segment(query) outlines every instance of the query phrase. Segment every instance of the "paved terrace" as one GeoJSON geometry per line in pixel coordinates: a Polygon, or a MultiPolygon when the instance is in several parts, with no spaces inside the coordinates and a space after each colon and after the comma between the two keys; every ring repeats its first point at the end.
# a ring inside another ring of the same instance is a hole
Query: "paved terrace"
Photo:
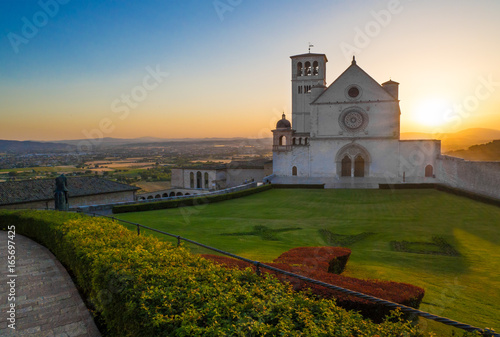
{"type": "Polygon", "coordinates": [[[101,336],[91,316],[79,294],[70,276],[62,265],[48,249],[33,241],[23,236],[16,234],[15,238],[16,284],[16,330],[8,329],[7,312],[9,305],[7,296],[10,287],[7,283],[7,276],[9,272],[7,268],[7,231],[0,231],[0,266],[1,270],[0,289],[0,336],[44,336],[77,337],[90,336],[94,337],[101,336]]]}

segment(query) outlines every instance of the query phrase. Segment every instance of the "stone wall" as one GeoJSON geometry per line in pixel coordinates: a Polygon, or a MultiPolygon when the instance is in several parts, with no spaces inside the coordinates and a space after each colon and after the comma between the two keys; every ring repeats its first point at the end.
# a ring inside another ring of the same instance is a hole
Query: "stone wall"
{"type": "Polygon", "coordinates": [[[404,140],[400,142],[400,168],[399,177],[403,177],[403,172],[405,176],[406,182],[425,182],[429,178],[441,178],[436,168],[438,159],[441,153],[441,140],[404,140]],[[431,176],[426,177],[426,168],[429,167],[429,172],[432,172],[431,176]]]}
{"type": "MultiPolygon", "coordinates": [[[[120,202],[127,202],[135,200],[135,191],[123,191],[125,192],[120,192],[100,194],[78,197],[69,197],[69,203],[70,207],[83,206],[117,203],[120,202]]],[[[29,202],[25,203],[0,206],[0,209],[54,209],[54,200],[41,200],[43,201],[29,202]]]]}
{"type": "Polygon", "coordinates": [[[179,187],[179,188],[183,188],[184,186],[184,169],[180,168],[173,168],[171,171],[171,184],[172,188],[179,187]]]}
{"type": "Polygon", "coordinates": [[[268,175],[269,171],[259,168],[252,169],[248,168],[243,168],[239,169],[227,169],[226,180],[226,188],[230,188],[254,181],[257,182],[262,182],[264,177],[268,175]]]}
{"type": "Polygon", "coordinates": [[[487,162],[469,161],[459,158],[448,156],[440,156],[437,162],[437,173],[440,181],[452,187],[458,188],[475,193],[495,198],[500,200],[500,162],[487,162]]]}

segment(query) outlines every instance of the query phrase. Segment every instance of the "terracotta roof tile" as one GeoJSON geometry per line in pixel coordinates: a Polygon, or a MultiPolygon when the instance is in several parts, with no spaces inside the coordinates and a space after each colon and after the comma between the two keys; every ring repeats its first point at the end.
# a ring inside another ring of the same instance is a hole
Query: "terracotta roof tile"
{"type": "MultiPolygon", "coordinates": [[[[38,179],[36,180],[31,180],[7,182],[0,183],[0,205],[4,205],[28,202],[51,200],[54,198],[55,184],[55,179],[38,179]]],[[[108,193],[139,190],[139,188],[97,177],[67,177],[67,187],[69,191],[69,197],[76,197],[108,193]]]]}

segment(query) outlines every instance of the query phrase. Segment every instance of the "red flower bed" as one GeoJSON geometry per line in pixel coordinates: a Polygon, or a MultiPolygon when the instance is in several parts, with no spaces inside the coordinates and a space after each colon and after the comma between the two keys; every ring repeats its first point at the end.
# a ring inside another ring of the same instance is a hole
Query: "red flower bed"
{"type": "MultiPolygon", "coordinates": [[[[351,253],[349,249],[334,247],[306,247],[293,249],[283,254],[272,263],[267,263],[267,265],[334,285],[415,308],[419,307],[425,293],[424,289],[408,284],[390,281],[372,280],[365,280],[333,274],[328,272],[332,256],[345,256],[351,253]],[[311,253],[309,255],[303,252],[311,253]]],[[[311,289],[312,293],[324,298],[335,298],[338,305],[346,309],[360,311],[364,316],[380,322],[391,310],[383,305],[378,304],[333,290],[265,269],[261,268],[262,272],[271,273],[283,282],[289,282],[296,291],[311,289]]],[[[243,261],[227,257],[214,255],[201,255],[203,257],[231,268],[244,269],[250,267],[255,271],[255,266],[243,261]]]]}
{"type": "Polygon", "coordinates": [[[304,265],[312,268],[337,274],[341,274],[344,270],[351,253],[351,249],[340,247],[297,247],[299,248],[294,248],[280,255],[274,262],[285,263],[292,265],[304,265]]]}

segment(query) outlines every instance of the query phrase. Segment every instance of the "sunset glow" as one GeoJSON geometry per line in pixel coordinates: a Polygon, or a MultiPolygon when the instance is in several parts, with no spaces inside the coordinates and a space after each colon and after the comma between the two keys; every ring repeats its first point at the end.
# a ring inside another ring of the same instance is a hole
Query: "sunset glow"
{"type": "Polygon", "coordinates": [[[319,0],[308,2],[307,9],[301,1],[217,1],[227,6],[217,7],[210,1],[104,1],[68,2],[49,9],[34,0],[20,2],[10,0],[0,2],[0,118],[0,139],[25,140],[49,140],[100,137],[130,138],[148,136],[168,138],[203,137],[270,137],[273,125],[283,112],[290,114],[291,96],[289,56],[307,52],[310,41],[313,52],[327,54],[327,83],[331,84],[349,65],[354,54],[359,65],[380,84],[391,79],[400,83],[401,131],[429,132],[438,125],[451,132],[473,127],[500,128],[500,45],[498,41],[500,1],[484,0],[472,2],[410,0],[335,2],[319,0]],[[442,111],[443,99],[453,107],[452,118],[442,111]]]}
{"type": "Polygon", "coordinates": [[[450,103],[444,99],[440,98],[433,98],[422,101],[419,105],[416,106],[415,111],[413,115],[416,122],[425,126],[439,126],[443,125],[447,123],[448,119],[452,112],[452,108],[450,103]]]}

